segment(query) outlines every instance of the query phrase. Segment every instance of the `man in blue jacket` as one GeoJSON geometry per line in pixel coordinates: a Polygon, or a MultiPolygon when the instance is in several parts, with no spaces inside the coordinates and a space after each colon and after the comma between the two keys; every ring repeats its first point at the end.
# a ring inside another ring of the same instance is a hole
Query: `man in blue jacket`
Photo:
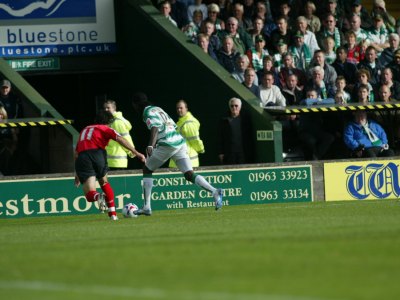
{"type": "Polygon", "coordinates": [[[372,120],[367,120],[367,113],[364,111],[358,111],[354,113],[354,121],[351,122],[345,127],[343,137],[346,145],[353,153],[357,157],[384,157],[393,156],[394,154],[393,150],[389,148],[387,136],[383,128],[379,124],[372,120]]]}

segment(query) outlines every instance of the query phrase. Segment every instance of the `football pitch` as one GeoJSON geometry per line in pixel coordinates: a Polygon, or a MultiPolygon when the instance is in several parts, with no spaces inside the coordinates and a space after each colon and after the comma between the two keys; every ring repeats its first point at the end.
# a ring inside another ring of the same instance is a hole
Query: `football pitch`
{"type": "Polygon", "coordinates": [[[224,300],[255,299],[259,300],[400,299],[400,200],[382,200],[378,201],[354,201],[346,202],[225,206],[219,213],[207,208],[164,211],[154,211],[151,217],[140,216],[136,219],[121,219],[117,222],[109,221],[104,214],[61,217],[42,217],[15,219],[0,219],[0,299],[86,299],[97,299],[224,300]]]}

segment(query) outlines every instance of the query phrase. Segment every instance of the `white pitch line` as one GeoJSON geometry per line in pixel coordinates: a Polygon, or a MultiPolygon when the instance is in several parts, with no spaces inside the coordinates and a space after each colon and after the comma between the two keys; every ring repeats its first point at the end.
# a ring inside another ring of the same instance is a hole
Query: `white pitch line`
{"type": "Polygon", "coordinates": [[[39,281],[4,281],[0,280],[0,289],[7,290],[13,289],[37,291],[48,292],[65,292],[92,295],[106,295],[120,297],[155,299],[195,300],[274,300],[326,300],[325,298],[321,298],[302,296],[284,295],[250,294],[223,292],[211,292],[179,291],[173,291],[151,288],[119,287],[113,287],[101,285],[100,286],[94,285],[89,286],[73,285],[69,285],[62,283],[39,281]]]}

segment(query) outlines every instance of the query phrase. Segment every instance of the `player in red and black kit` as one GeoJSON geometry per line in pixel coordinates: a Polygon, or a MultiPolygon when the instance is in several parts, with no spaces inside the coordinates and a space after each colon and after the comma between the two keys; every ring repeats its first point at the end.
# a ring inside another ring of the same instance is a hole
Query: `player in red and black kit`
{"type": "Polygon", "coordinates": [[[83,191],[88,202],[98,201],[99,209],[105,211],[108,206],[108,214],[111,220],[118,220],[115,209],[114,194],[113,190],[107,178],[108,167],[107,160],[107,154],[105,148],[110,140],[114,140],[132,152],[139,159],[145,163],[145,156],[137,151],[129,142],[122,137],[113,129],[108,126],[113,120],[112,114],[107,111],[99,111],[95,121],[95,125],[91,125],[84,128],[80,133],[75,153],[75,184],[78,188],[81,182],[83,186],[83,191]],[[99,182],[103,193],[96,192],[96,177],[99,182]]]}

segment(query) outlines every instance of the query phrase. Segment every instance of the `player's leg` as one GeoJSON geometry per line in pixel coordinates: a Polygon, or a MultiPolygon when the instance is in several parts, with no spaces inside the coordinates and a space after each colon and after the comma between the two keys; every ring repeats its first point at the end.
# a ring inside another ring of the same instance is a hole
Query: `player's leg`
{"type": "Polygon", "coordinates": [[[149,216],[152,214],[151,205],[151,199],[153,184],[153,172],[160,167],[170,158],[171,154],[171,147],[159,146],[154,149],[151,156],[147,158],[146,162],[143,168],[143,188],[144,204],[142,208],[137,211],[137,215],[145,215],[149,216]]]}
{"type": "Polygon", "coordinates": [[[175,153],[173,157],[179,170],[184,174],[185,179],[208,191],[212,193],[215,202],[215,206],[216,210],[220,209],[222,206],[222,195],[223,197],[222,189],[218,189],[214,187],[202,176],[194,173],[192,168],[191,161],[187,154],[186,147],[186,143],[179,151],[175,153]]]}
{"type": "Polygon", "coordinates": [[[108,216],[113,219],[116,219],[116,213],[114,197],[114,192],[108,180],[106,175],[98,180],[101,188],[105,195],[105,201],[108,208],[108,216]]]}

